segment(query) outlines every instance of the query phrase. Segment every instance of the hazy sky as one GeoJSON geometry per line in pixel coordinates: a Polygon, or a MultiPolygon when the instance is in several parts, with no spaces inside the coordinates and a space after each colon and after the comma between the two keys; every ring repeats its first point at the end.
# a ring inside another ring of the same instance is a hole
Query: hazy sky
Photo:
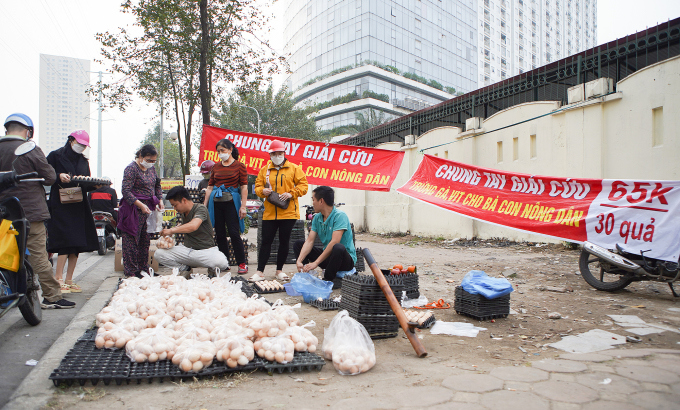
{"type": "MultiPolygon", "coordinates": [[[[100,46],[93,36],[98,32],[113,31],[132,22],[129,15],[120,13],[121,0],[26,0],[18,1],[0,0],[0,91],[0,120],[15,112],[25,112],[39,125],[39,53],[94,60],[99,57],[100,46]]],[[[123,169],[133,158],[133,154],[142,138],[157,119],[156,107],[140,100],[123,113],[116,110],[105,111],[103,115],[103,174],[115,180],[118,190],[123,169]]],[[[621,0],[598,0],[598,43],[603,43],[680,16],[680,0],[649,0],[645,1],[621,0]]],[[[280,0],[271,8],[267,8],[268,13],[279,16],[279,20],[272,21],[272,44],[282,51],[282,40],[283,12],[286,0],[280,0]]],[[[92,144],[91,171],[96,174],[97,108],[95,104],[91,104],[91,118],[90,131],[92,144]]],[[[104,68],[92,61],[90,71],[98,71],[104,68]]],[[[167,120],[165,129],[174,129],[171,121],[167,120]]],[[[91,80],[96,82],[96,74],[92,74],[91,80]]],[[[38,144],[41,130],[37,128],[38,144]]],[[[280,83],[283,78],[278,78],[275,82],[280,83]]]]}

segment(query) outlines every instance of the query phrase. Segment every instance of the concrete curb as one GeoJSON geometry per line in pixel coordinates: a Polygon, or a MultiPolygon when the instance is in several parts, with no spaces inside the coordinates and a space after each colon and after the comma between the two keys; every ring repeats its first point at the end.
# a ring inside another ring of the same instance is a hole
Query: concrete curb
{"type": "Polygon", "coordinates": [[[53,395],[54,385],[48,378],[52,372],[59,364],[64,356],[73,346],[77,340],[86,330],[92,326],[94,317],[109,301],[117,286],[120,275],[107,277],[96,291],[64,330],[62,334],[40,360],[38,364],[22,382],[3,409],[4,410],[13,410],[38,409],[46,405],[53,395]]]}

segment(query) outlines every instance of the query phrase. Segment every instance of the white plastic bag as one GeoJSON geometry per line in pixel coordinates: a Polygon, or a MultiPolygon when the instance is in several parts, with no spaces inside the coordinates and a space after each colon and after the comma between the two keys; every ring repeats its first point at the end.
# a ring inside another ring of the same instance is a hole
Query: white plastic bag
{"type": "Polygon", "coordinates": [[[345,309],[336,315],[324,337],[323,349],[325,358],[330,356],[334,366],[340,375],[355,375],[366,372],[374,366],[376,361],[374,344],[363,325],[351,318],[345,309]]]}
{"type": "Polygon", "coordinates": [[[476,327],[472,323],[458,322],[445,322],[437,320],[433,326],[430,331],[431,334],[442,334],[454,336],[476,337],[479,332],[480,331],[488,330],[486,328],[476,327]]]}
{"type": "Polygon", "coordinates": [[[147,233],[159,233],[162,229],[163,216],[161,211],[155,209],[148,215],[147,220],[147,233]]]}

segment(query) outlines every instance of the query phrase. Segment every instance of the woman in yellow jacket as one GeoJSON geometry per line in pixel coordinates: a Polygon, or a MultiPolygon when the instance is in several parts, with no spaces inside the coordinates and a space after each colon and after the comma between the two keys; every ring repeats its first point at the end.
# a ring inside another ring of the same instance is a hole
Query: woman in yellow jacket
{"type": "Polygon", "coordinates": [[[306,194],[308,190],[308,185],[305,174],[300,166],[286,160],[284,144],[278,140],[273,140],[270,145],[270,161],[260,170],[255,185],[255,193],[262,198],[266,198],[273,192],[278,193],[281,200],[290,200],[286,209],[281,208],[265,199],[264,204],[264,212],[262,220],[262,239],[261,246],[258,252],[258,266],[257,271],[249,280],[253,282],[264,280],[264,271],[265,265],[270,256],[272,243],[278,229],[279,232],[279,242],[277,258],[276,278],[283,281],[290,279],[282,270],[286,258],[288,254],[291,233],[296,221],[300,219],[300,212],[298,198],[306,194]]]}

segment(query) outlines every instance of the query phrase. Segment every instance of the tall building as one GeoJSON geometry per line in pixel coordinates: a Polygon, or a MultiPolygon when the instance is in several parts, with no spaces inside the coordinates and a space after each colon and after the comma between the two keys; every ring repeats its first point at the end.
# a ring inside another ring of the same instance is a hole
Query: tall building
{"type": "Polygon", "coordinates": [[[292,72],[286,83],[300,105],[315,105],[317,125],[326,130],[357,123],[357,112],[367,117],[370,109],[384,113],[384,120],[403,115],[452,98],[455,94],[468,92],[477,88],[477,19],[476,2],[472,0],[399,0],[289,0],[285,14],[287,24],[284,34],[292,72]]]}
{"type": "Polygon", "coordinates": [[[480,87],[486,86],[593,47],[597,44],[597,0],[478,0],[478,11],[479,21],[478,28],[478,83],[480,87]]]}
{"type": "Polygon", "coordinates": [[[38,143],[46,155],[50,152],[65,145],[68,135],[75,130],[83,129],[89,133],[89,124],[90,104],[86,91],[89,85],[89,78],[90,60],[40,54],[39,126],[36,131],[38,143]]]}

